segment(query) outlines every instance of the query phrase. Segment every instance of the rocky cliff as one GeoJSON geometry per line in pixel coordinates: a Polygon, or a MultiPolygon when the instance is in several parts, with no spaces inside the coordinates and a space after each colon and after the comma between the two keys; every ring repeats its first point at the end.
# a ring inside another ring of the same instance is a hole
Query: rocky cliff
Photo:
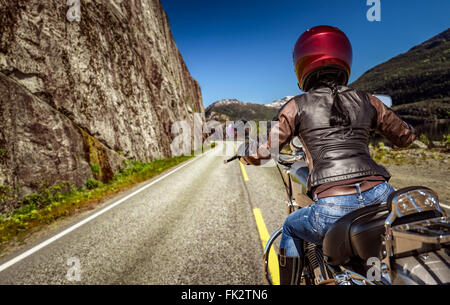
{"type": "Polygon", "coordinates": [[[80,187],[91,177],[105,181],[109,180],[125,158],[132,158],[145,161],[171,156],[170,144],[175,136],[171,134],[171,123],[183,119],[192,125],[194,112],[204,113],[199,85],[191,76],[175,44],[168,24],[168,20],[159,0],[81,0],[79,21],[69,21],[68,11],[74,7],[67,6],[65,0],[0,0],[0,185],[7,185],[16,189],[22,194],[36,190],[41,183],[53,184],[68,180],[80,187]]]}

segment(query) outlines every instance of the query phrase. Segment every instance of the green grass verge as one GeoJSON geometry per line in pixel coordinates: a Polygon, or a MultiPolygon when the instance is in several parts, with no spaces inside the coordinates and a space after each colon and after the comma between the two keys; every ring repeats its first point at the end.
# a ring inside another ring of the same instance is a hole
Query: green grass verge
{"type": "MultiPolygon", "coordinates": [[[[382,142],[380,142],[375,145],[369,144],[371,157],[378,163],[386,164],[407,165],[405,164],[414,165],[422,165],[427,164],[427,161],[435,161],[448,160],[449,156],[448,152],[450,147],[450,135],[444,135],[442,141],[433,141],[439,145],[433,148],[392,148],[387,146],[382,142]]],[[[421,135],[418,140],[425,144],[429,144],[430,140],[424,135],[421,135]]]]}
{"type": "MultiPolygon", "coordinates": [[[[193,155],[175,157],[158,160],[146,163],[133,160],[126,160],[123,169],[115,175],[111,182],[104,184],[97,180],[93,179],[89,179],[86,183],[86,187],[77,188],[69,182],[65,182],[61,184],[45,188],[37,193],[31,194],[21,198],[18,205],[22,207],[7,215],[0,215],[0,252],[7,243],[41,227],[45,225],[53,222],[57,219],[73,214],[78,210],[88,209],[92,209],[94,204],[99,202],[106,197],[116,194],[121,191],[125,190],[138,183],[149,179],[193,157],[193,155]]],[[[5,188],[0,190],[0,203],[7,197],[9,189],[5,188]]],[[[212,143],[211,148],[214,148],[215,143],[212,143]]]]}

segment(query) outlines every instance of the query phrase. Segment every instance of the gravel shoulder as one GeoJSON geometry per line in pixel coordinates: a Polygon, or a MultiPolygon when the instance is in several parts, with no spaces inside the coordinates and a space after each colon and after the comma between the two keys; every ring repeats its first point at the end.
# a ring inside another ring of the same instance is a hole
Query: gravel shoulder
{"type": "Polygon", "coordinates": [[[448,204],[450,201],[450,167],[445,163],[437,161],[431,161],[422,165],[412,165],[406,164],[402,165],[390,164],[383,164],[392,175],[390,182],[395,188],[401,188],[409,186],[425,186],[435,190],[438,194],[440,201],[448,204]]]}
{"type": "Polygon", "coordinates": [[[444,203],[450,203],[450,154],[448,148],[422,148],[394,149],[386,147],[372,149],[372,154],[377,162],[386,167],[392,176],[390,183],[396,188],[401,188],[409,186],[425,186],[434,190],[438,193],[440,201],[444,203]]]}

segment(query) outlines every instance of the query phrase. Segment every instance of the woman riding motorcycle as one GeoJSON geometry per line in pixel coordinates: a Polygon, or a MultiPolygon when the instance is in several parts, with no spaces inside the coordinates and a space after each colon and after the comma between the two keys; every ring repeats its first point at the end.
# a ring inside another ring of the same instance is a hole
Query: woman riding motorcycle
{"type": "Polygon", "coordinates": [[[352,61],[352,47],[346,35],[337,28],[329,26],[318,26],[308,30],[299,37],[293,52],[294,63],[300,89],[308,93],[291,98],[279,111],[276,124],[271,128],[267,142],[258,147],[255,154],[248,156],[248,143],[238,151],[245,150],[240,159],[243,164],[260,165],[262,159],[268,159],[286,144],[295,136],[299,137],[303,145],[310,174],[308,180],[308,193],[314,200],[313,205],[298,210],[287,217],[283,226],[279,258],[280,284],[298,284],[300,280],[296,276],[302,268],[303,240],[320,245],[326,233],[335,221],[351,211],[369,205],[383,202],[394,189],[387,182],[391,176],[384,167],[377,164],[370,156],[368,145],[371,130],[375,129],[396,146],[405,147],[415,140],[414,129],[403,121],[377,98],[370,94],[347,87],[352,61]]]}

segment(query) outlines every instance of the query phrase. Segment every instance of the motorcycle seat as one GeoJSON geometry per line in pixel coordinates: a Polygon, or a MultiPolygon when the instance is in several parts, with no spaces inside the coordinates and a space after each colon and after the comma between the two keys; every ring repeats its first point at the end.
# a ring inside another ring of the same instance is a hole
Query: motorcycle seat
{"type": "MultiPolygon", "coordinates": [[[[381,259],[384,257],[383,252],[382,236],[385,232],[385,221],[390,212],[386,203],[382,203],[368,206],[355,210],[345,215],[337,220],[325,235],[323,242],[323,251],[324,257],[327,263],[334,266],[347,264],[353,258],[358,257],[364,260],[374,257],[381,259]]],[[[433,210],[405,216],[395,221],[392,226],[442,216],[440,212],[433,210]]]]}
{"type": "Polygon", "coordinates": [[[382,258],[382,248],[381,237],[385,230],[384,223],[389,213],[387,206],[384,202],[383,204],[370,205],[353,211],[338,219],[328,231],[325,236],[323,242],[323,251],[326,262],[331,265],[343,265],[349,262],[352,258],[356,256],[365,260],[371,257],[382,258]]]}

